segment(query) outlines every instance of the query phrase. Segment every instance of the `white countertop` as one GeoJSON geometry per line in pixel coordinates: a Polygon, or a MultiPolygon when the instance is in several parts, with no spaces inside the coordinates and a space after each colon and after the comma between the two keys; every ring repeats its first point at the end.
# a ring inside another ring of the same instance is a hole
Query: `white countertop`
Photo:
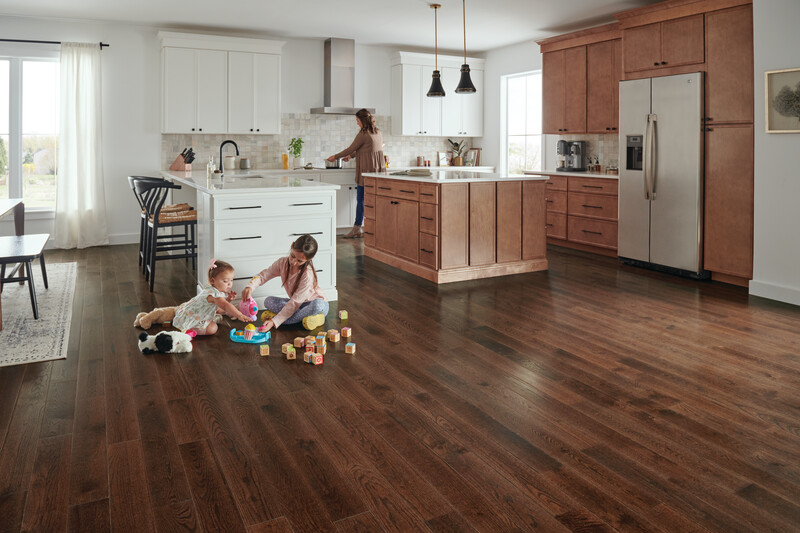
{"type": "Polygon", "coordinates": [[[385,173],[363,173],[364,177],[384,178],[428,183],[471,182],[521,181],[536,181],[549,179],[545,176],[539,175],[505,175],[492,172],[469,171],[459,170],[449,170],[433,171],[430,176],[420,176],[398,175],[393,174],[396,170],[385,173]]]}
{"type": "Polygon", "coordinates": [[[553,170],[545,170],[541,171],[523,171],[527,175],[544,175],[573,176],[582,177],[603,178],[619,180],[619,176],[617,175],[601,173],[583,172],[564,172],[553,170]]]}
{"type": "MultiPolygon", "coordinates": [[[[290,171],[271,169],[257,169],[228,171],[223,174],[216,174],[209,179],[204,168],[203,170],[184,171],[162,170],[161,174],[166,178],[209,194],[215,194],[238,193],[254,191],[295,190],[313,191],[328,190],[337,190],[341,186],[322,182],[302,179],[303,174],[314,173],[314,170],[304,170],[290,171]]],[[[354,169],[332,170],[321,169],[317,173],[353,173],[354,169]]]]}

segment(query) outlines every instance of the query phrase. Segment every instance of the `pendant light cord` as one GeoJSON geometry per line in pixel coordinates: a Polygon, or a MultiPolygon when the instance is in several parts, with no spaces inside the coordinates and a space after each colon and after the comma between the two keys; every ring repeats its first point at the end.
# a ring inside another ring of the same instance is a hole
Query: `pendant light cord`
{"type": "Polygon", "coordinates": [[[438,70],[438,13],[438,5],[434,5],[435,19],[435,70],[438,70]]]}
{"type": "Polygon", "coordinates": [[[464,61],[465,65],[467,63],[466,56],[466,37],[465,16],[465,0],[462,0],[462,7],[463,23],[464,35],[463,34],[464,41],[464,61]]]}

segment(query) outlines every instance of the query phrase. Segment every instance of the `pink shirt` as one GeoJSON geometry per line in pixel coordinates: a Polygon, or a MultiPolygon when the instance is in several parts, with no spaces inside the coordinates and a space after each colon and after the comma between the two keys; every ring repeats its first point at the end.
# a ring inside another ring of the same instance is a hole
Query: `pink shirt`
{"type": "MultiPolygon", "coordinates": [[[[280,311],[272,320],[276,328],[293,315],[302,304],[317,299],[327,300],[315,281],[315,277],[310,269],[314,266],[309,264],[294,294],[289,294],[289,300],[280,311]]],[[[287,277],[286,271],[289,258],[283,256],[251,279],[247,286],[253,289],[276,277],[281,277],[283,287],[287,292],[293,288],[300,270],[298,267],[291,267],[287,277]]]]}

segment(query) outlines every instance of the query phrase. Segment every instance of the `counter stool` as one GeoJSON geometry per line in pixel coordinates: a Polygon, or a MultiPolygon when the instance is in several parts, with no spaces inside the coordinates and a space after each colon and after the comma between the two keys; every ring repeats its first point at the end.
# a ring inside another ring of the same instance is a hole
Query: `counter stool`
{"type": "Polygon", "coordinates": [[[39,319],[38,307],[32,271],[32,263],[35,259],[39,258],[45,288],[49,288],[46,271],[43,250],[49,238],[50,234],[29,234],[17,236],[6,236],[0,237],[0,292],[1,294],[4,284],[17,281],[22,282],[28,281],[29,289],[34,318],[39,319]],[[6,273],[7,265],[17,263],[24,264],[24,273],[20,272],[20,276],[15,276],[17,269],[16,267],[7,278],[6,273]]]}

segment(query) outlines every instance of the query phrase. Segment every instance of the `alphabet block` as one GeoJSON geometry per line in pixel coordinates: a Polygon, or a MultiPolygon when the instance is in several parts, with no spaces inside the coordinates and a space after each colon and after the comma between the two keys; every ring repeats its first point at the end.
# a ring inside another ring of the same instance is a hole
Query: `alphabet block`
{"type": "Polygon", "coordinates": [[[317,353],[313,355],[313,364],[316,365],[321,365],[323,362],[323,355],[319,353],[317,353]]]}
{"type": "Polygon", "coordinates": [[[293,345],[290,343],[283,343],[282,346],[281,350],[283,354],[287,354],[288,353],[288,349],[290,348],[294,349],[293,345]]]}
{"type": "Polygon", "coordinates": [[[308,363],[313,364],[313,360],[314,354],[313,352],[306,352],[303,357],[305,362],[308,363]]]}
{"type": "Polygon", "coordinates": [[[345,310],[340,310],[338,313],[339,318],[342,319],[348,319],[348,312],[345,310]]]}
{"type": "Polygon", "coordinates": [[[292,360],[296,359],[296,351],[294,347],[291,347],[287,350],[286,355],[286,359],[288,360],[292,360]]]}
{"type": "Polygon", "coordinates": [[[269,345],[263,344],[265,345],[260,345],[260,355],[263,356],[268,356],[269,354],[269,345]]]}
{"type": "Polygon", "coordinates": [[[323,345],[317,345],[316,348],[316,353],[321,354],[325,354],[327,350],[327,345],[325,344],[321,344],[323,345]]]}
{"type": "Polygon", "coordinates": [[[294,347],[299,348],[304,346],[305,344],[305,338],[301,337],[296,337],[294,340],[294,347]]]}
{"type": "Polygon", "coordinates": [[[356,344],[354,343],[347,343],[345,347],[345,353],[351,354],[355,354],[356,350],[356,344]]]}
{"type": "Polygon", "coordinates": [[[333,342],[338,342],[340,339],[340,334],[337,330],[333,329],[332,329],[328,331],[328,341],[333,342]]]}
{"type": "Polygon", "coordinates": [[[308,344],[311,342],[315,341],[315,337],[311,335],[305,337],[305,343],[308,344]]]}
{"type": "Polygon", "coordinates": [[[341,335],[343,338],[347,338],[351,337],[352,333],[352,331],[350,327],[342,327],[341,330],[341,335]]]}

